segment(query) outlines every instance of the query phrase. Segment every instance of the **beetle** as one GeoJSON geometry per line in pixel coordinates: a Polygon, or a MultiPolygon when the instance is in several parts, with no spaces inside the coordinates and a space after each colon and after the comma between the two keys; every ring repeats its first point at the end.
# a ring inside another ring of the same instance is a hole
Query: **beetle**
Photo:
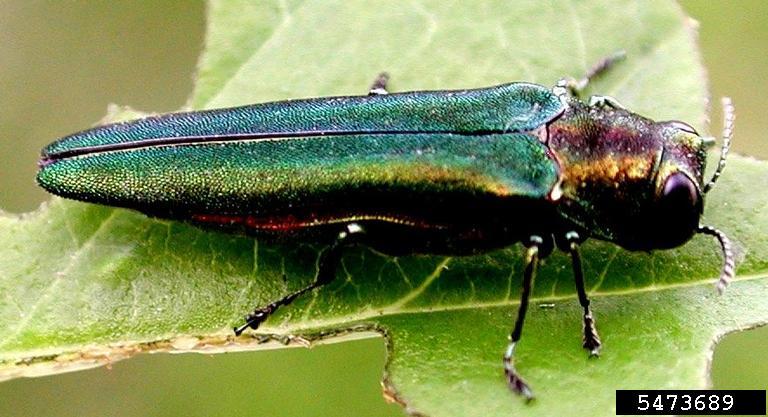
{"type": "Polygon", "coordinates": [[[703,181],[707,150],[715,141],[680,121],[657,122],[630,112],[609,96],[592,96],[586,103],[578,97],[586,84],[622,57],[618,54],[603,60],[580,80],[563,79],[553,88],[521,82],[468,90],[388,93],[386,73],[377,78],[367,95],[280,101],[232,108],[167,114],[100,126],[61,138],[42,150],[37,181],[45,189],[62,197],[138,210],[150,216],[186,221],[202,227],[270,239],[309,239],[327,244],[320,256],[317,276],[310,285],[254,310],[234,332],[239,335],[248,328],[255,329],[280,307],[334,279],[344,248],[360,243],[388,255],[428,254],[473,255],[521,242],[526,248],[520,307],[502,360],[509,388],[529,399],[533,392],[514,367],[514,350],[521,337],[532,284],[540,260],[557,248],[570,254],[579,302],[583,309],[583,347],[596,356],[602,347],[584,284],[579,245],[589,237],[611,242],[633,252],[679,247],[697,233],[712,235],[719,241],[724,260],[717,288],[722,292],[735,274],[730,242],[722,231],[698,223],[703,211],[703,197],[716,182],[724,168],[734,125],[733,105],[724,100],[725,125],[720,161],[710,181],[703,181]]]}

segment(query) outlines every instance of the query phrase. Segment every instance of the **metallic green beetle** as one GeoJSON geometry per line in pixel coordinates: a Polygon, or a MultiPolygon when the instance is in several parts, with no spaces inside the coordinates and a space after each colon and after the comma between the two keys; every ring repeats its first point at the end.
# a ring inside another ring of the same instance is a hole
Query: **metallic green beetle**
{"type": "Polygon", "coordinates": [[[684,244],[696,233],[714,235],[720,242],[725,259],[717,289],[723,290],[735,272],[729,241],[721,231],[699,224],[704,195],[716,181],[724,166],[733,127],[733,107],[727,103],[723,150],[718,169],[709,183],[703,180],[707,148],[714,143],[683,122],[655,122],[626,110],[609,97],[592,97],[588,104],[572,95],[613,61],[603,61],[580,82],[562,81],[553,89],[524,82],[471,90],[386,93],[386,75],[379,76],[367,96],[332,97],[266,103],[226,109],[169,114],[98,127],[65,137],[43,149],[37,182],[52,193],[73,199],[134,209],[156,217],[187,221],[203,227],[273,239],[311,239],[329,244],[320,259],[318,276],[311,285],[255,310],[235,332],[258,327],[274,310],[334,278],[344,247],[361,243],[387,254],[435,254],[470,255],[521,242],[527,247],[521,304],[502,363],[511,389],[531,399],[532,392],[513,367],[514,349],[521,336],[531,285],[540,259],[558,247],[571,255],[584,325],[583,346],[596,356],[601,344],[586,295],[578,247],[588,236],[615,243],[629,250],[668,249],[684,244]]]}

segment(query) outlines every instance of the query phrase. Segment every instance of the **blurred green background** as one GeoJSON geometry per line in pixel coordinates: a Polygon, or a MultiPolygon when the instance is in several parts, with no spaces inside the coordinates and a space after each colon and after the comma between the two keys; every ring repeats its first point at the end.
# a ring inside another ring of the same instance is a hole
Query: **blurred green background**
{"type": "MultiPolygon", "coordinates": [[[[39,149],[54,138],[91,126],[105,115],[108,103],[126,104],[143,111],[166,112],[182,107],[191,90],[196,61],[203,44],[205,10],[203,1],[139,0],[120,2],[74,1],[0,0],[0,208],[15,213],[31,212],[49,197],[33,183],[39,149]]],[[[298,416],[319,415],[350,416],[402,416],[400,408],[383,402],[379,385],[384,358],[384,343],[377,338],[362,341],[300,349],[218,355],[145,355],[104,368],[36,379],[20,379],[0,383],[0,416],[167,416],[254,415],[298,416]]],[[[738,116],[734,151],[768,160],[768,147],[764,146],[762,117],[768,113],[768,103],[762,95],[768,75],[768,2],[761,0],[723,2],[681,1],[686,12],[701,23],[700,34],[704,62],[709,72],[713,98],[729,94],[735,101],[738,116]]],[[[768,388],[768,327],[730,335],[717,346],[713,367],[714,388],[768,388]]],[[[712,133],[720,130],[719,101],[714,99],[712,133]]],[[[661,97],[664,92],[648,91],[661,97]]]]}

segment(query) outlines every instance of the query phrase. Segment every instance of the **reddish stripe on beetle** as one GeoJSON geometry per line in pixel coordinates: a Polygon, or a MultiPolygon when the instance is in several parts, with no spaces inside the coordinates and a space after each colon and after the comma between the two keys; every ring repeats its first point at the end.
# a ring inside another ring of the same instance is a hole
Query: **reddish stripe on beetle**
{"type": "Polygon", "coordinates": [[[307,216],[307,218],[301,218],[291,215],[287,215],[279,217],[270,217],[266,218],[253,216],[208,214],[195,214],[191,216],[193,221],[204,223],[224,225],[234,225],[239,224],[244,225],[248,228],[253,229],[276,231],[288,231],[316,226],[339,223],[347,223],[359,221],[382,221],[397,224],[407,225],[412,227],[440,229],[446,227],[441,225],[429,224],[422,222],[418,222],[408,219],[391,217],[384,215],[361,215],[344,217],[324,218],[313,215],[307,216]]]}

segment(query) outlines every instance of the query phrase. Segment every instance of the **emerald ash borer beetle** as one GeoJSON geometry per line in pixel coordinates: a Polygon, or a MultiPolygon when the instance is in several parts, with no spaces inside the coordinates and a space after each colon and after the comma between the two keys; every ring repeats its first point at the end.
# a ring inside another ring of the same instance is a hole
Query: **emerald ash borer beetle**
{"type": "Polygon", "coordinates": [[[580,304],[583,308],[583,347],[596,356],[601,345],[584,286],[579,245],[589,237],[611,242],[633,252],[679,247],[699,232],[717,238],[725,258],[717,287],[722,292],[734,275],[734,262],[728,238],[715,228],[700,224],[704,194],[715,184],[725,164],[734,122],[733,106],[724,98],[725,124],[720,161],[711,180],[703,181],[707,150],[716,140],[700,136],[690,125],[677,121],[657,122],[628,111],[612,98],[594,95],[585,103],[577,97],[586,84],[621,56],[604,59],[581,80],[563,79],[553,88],[527,83],[513,83],[471,90],[388,93],[386,73],[378,77],[367,95],[292,100],[221,109],[167,114],[97,127],[64,137],[43,149],[36,181],[48,191],[67,198],[134,209],[155,217],[187,221],[202,227],[270,239],[297,238],[328,244],[320,256],[314,283],[254,310],[234,333],[256,328],[278,308],[333,280],[345,247],[362,244],[388,255],[428,254],[472,255],[521,242],[526,248],[520,307],[502,363],[510,388],[530,399],[533,394],[514,367],[513,356],[522,331],[532,284],[540,260],[558,248],[570,254],[580,304]]]}

